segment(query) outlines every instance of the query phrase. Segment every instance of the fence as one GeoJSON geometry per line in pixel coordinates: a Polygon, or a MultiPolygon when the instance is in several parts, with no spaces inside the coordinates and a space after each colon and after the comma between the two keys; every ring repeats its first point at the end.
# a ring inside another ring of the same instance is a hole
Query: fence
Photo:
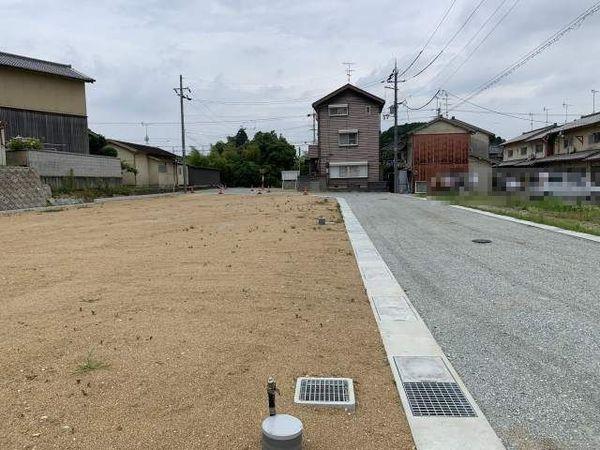
{"type": "Polygon", "coordinates": [[[44,150],[20,150],[16,151],[7,151],[7,164],[14,166],[23,166],[35,169],[44,183],[48,184],[55,189],[63,187],[73,188],[94,187],[121,184],[122,180],[121,166],[118,158],[103,156],[44,150]]]}

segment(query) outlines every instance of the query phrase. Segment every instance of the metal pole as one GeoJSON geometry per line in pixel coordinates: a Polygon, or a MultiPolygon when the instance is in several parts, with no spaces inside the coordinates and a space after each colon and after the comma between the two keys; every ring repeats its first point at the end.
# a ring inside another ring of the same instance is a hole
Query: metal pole
{"type": "Polygon", "coordinates": [[[394,74],[394,132],[393,136],[394,158],[394,193],[398,193],[398,175],[399,177],[398,170],[398,80],[397,59],[395,63],[394,74]]]}
{"type": "Polygon", "coordinates": [[[593,100],[593,114],[595,114],[595,97],[598,92],[600,92],[600,91],[593,89],[590,91],[592,92],[593,100]]]}
{"type": "Polygon", "coordinates": [[[183,176],[184,192],[187,192],[188,184],[188,177],[186,163],[185,133],[184,114],[184,101],[183,82],[183,78],[181,73],[179,78],[180,84],[179,88],[180,106],[181,130],[182,161],[183,166],[182,168],[183,172],[183,176]]]}

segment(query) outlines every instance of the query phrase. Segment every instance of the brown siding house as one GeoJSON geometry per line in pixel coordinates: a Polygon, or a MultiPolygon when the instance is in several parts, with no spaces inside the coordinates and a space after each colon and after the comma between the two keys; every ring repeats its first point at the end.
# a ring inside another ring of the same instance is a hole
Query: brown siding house
{"type": "Polygon", "coordinates": [[[491,140],[495,134],[459,120],[454,117],[450,118],[439,116],[428,123],[412,131],[408,150],[412,180],[412,190],[420,192],[426,185],[428,189],[435,189],[439,187],[440,178],[459,178],[471,173],[479,179],[488,178],[487,174],[474,172],[481,172],[480,166],[483,164],[491,170],[491,163],[487,160],[491,140]]]}
{"type": "Polygon", "coordinates": [[[328,189],[341,189],[380,190],[385,189],[385,183],[380,182],[379,138],[380,134],[380,115],[385,102],[384,100],[351,84],[347,84],[313,103],[318,123],[318,143],[316,147],[312,146],[309,150],[310,167],[312,176],[321,180],[328,189]]]}

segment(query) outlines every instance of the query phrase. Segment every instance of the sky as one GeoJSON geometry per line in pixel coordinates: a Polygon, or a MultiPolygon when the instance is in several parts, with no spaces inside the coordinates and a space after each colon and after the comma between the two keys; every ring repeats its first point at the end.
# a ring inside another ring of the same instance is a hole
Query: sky
{"type": "MultiPolygon", "coordinates": [[[[396,61],[402,73],[420,52],[419,58],[401,78],[399,98],[412,108],[423,107],[440,88],[448,93],[448,114],[508,138],[532,129],[545,125],[547,107],[549,122],[564,122],[592,112],[592,89],[600,89],[600,11],[523,66],[479,94],[477,89],[557,32],[594,4],[597,0],[436,0],[406,1],[310,0],[296,1],[258,0],[142,1],[2,0],[2,51],[69,64],[97,81],[86,86],[89,128],[111,138],[143,143],[147,132],[150,144],[180,153],[179,102],[174,90],[182,73],[193,100],[185,102],[187,143],[207,152],[211,144],[245,127],[248,133],[274,130],[301,148],[312,140],[311,103],[347,82],[345,62],[353,62],[351,82],[387,100],[385,113],[394,95],[384,82],[396,61]],[[470,98],[471,103],[461,103],[460,99],[470,98]]],[[[399,107],[400,123],[431,120],[438,105],[445,114],[446,96],[442,93],[427,106],[417,111],[399,107]]],[[[382,130],[392,125],[392,118],[383,118],[382,130]]],[[[600,93],[596,102],[600,111],[600,93]]]]}

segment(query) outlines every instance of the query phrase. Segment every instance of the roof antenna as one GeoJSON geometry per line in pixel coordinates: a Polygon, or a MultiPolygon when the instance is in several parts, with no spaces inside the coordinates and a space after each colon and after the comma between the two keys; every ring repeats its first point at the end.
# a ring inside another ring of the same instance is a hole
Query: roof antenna
{"type": "Polygon", "coordinates": [[[342,64],[347,66],[346,71],[347,78],[349,84],[351,81],[352,72],[353,72],[356,70],[351,67],[355,65],[355,63],[353,62],[343,62],[342,64]]]}
{"type": "Polygon", "coordinates": [[[141,121],[141,125],[145,127],[145,136],[144,140],[147,145],[149,143],[148,128],[148,123],[142,122],[141,121]]]}

